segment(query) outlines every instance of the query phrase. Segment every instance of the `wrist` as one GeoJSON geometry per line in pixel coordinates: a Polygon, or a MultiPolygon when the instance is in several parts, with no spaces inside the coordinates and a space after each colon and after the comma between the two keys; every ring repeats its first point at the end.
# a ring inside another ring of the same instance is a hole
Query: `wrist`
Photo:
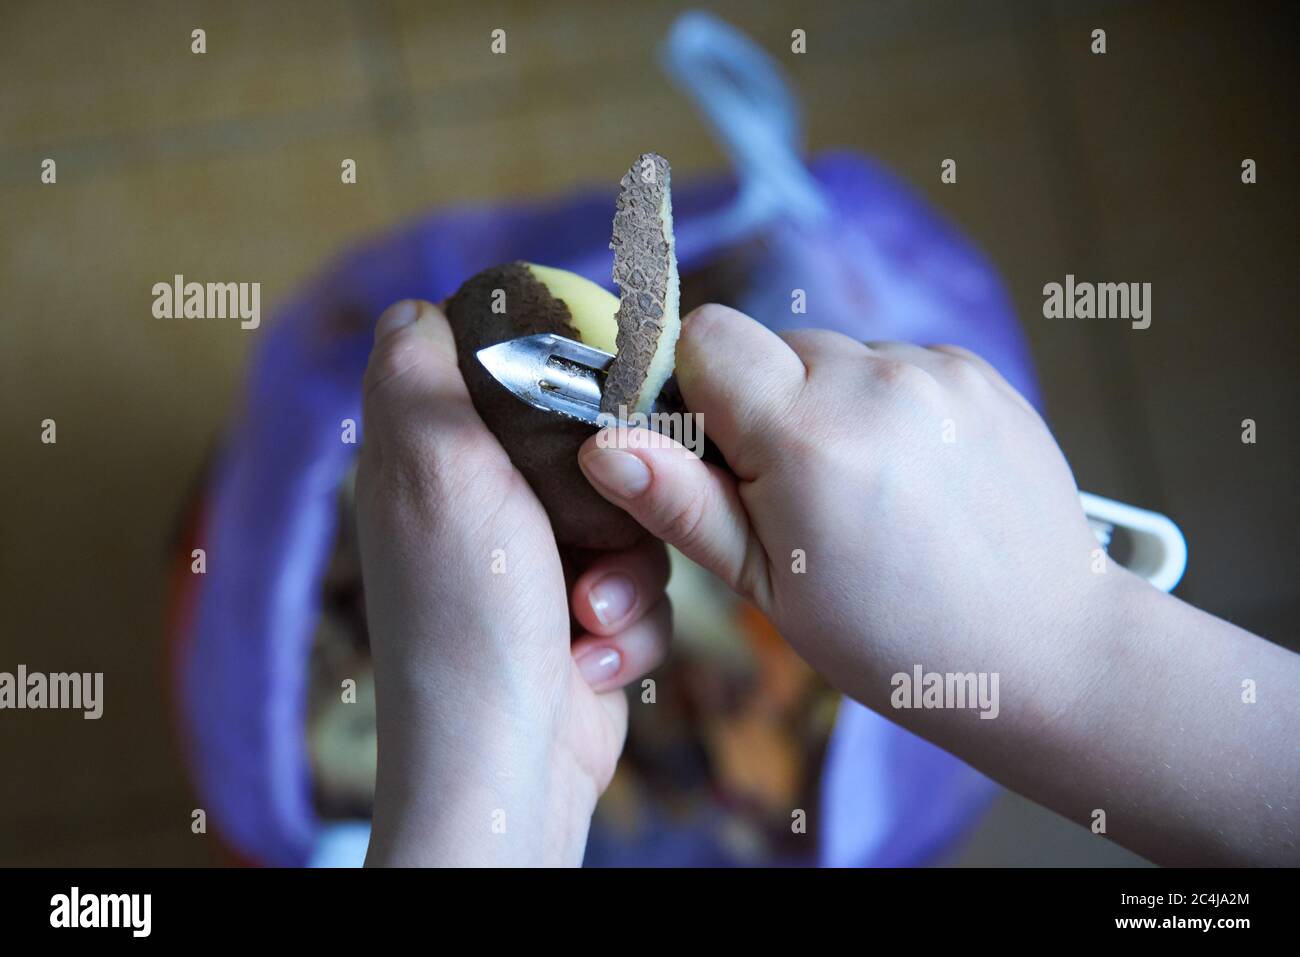
{"type": "MultiPolygon", "coordinates": [[[[580,867],[595,802],[594,789],[581,778],[556,775],[535,786],[518,783],[531,773],[484,775],[431,778],[427,794],[395,795],[382,783],[377,786],[376,804],[367,864],[371,866],[425,867],[580,867]]],[[[381,759],[380,782],[384,778],[381,759]]]]}
{"type": "Polygon", "coordinates": [[[1123,697],[1132,692],[1129,676],[1147,667],[1141,659],[1141,636],[1167,596],[1133,573],[1113,564],[1105,572],[1074,591],[1074,601],[1061,601],[1061,619],[1067,624],[1058,637],[1046,643],[1025,683],[1033,689],[1028,706],[1013,724],[1004,749],[990,773],[1014,789],[1043,801],[1041,780],[1045,778],[1068,790],[1067,782],[1077,782],[1100,737],[1110,736],[1112,716],[1125,710],[1123,697]],[[1056,768],[1053,774],[1043,775],[1043,768],[1056,768]]]}
{"type": "Polygon", "coordinates": [[[485,699],[469,700],[459,695],[432,695],[426,686],[415,693],[409,689],[379,696],[379,758],[371,847],[367,863],[394,866],[579,866],[599,788],[560,743],[559,729],[548,716],[556,709],[543,706],[528,714],[500,707],[485,699]]]}
{"type": "Polygon", "coordinates": [[[1066,654],[1057,693],[1067,705],[1063,712],[1090,722],[1098,709],[1107,707],[1110,690],[1117,686],[1117,673],[1140,666],[1136,659],[1141,646],[1141,638],[1148,630],[1145,624],[1168,597],[1145,580],[1121,567],[1111,564],[1105,576],[1100,576],[1078,611],[1069,642],[1062,649],[1066,654]]]}
{"type": "Polygon", "coordinates": [[[995,720],[983,720],[968,709],[904,710],[885,714],[955,754],[1008,787],[1041,801],[1042,780],[1072,781],[1078,764],[1089,751],[1089,738],[1106,726],[1128,684],[1122,679],[1125,671],[1141,666],[1134,638],[1157,611],[1152,604],[1168,598],[1143,580],[1113,564],[1104,575],[1079,577],[1052,587],[1050,599],[1034,602],[986,653],[987,669],[995,720]]]}

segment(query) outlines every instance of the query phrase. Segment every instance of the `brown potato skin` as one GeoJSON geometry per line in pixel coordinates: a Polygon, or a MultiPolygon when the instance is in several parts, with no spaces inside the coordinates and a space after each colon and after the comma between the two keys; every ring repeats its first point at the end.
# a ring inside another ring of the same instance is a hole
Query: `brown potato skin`
{"type": "Polygon", "coordinates": [[[570,547],[605,550],[628,548],[645,534],[641,526],[620,509],[604,500],[591,486],[577,464],[578,448],[596,429],[556,414],[547,413],[528,406],[493,379],[475,356],[478,350],[500,342],[536,333],[553,333],[580,341],[580,336],[570,323],[568,305],[553,296],[520,261],[491,268],[472,276],[446,303],[445,310],[455,338],[460,369],[476,409],[534,491],[550,518],[558,545],[570,547]],[[493,313],[491,306],[496,288],[505,291],[505,313],[493,313]]]}

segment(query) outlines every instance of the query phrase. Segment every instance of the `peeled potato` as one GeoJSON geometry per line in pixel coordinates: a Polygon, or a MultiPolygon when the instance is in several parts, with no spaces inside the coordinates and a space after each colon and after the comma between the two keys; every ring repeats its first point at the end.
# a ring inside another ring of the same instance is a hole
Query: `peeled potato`
{"type": "Polygon", "coordinates": [[[533,264],[525,264],[532,275],[546,286],[551,296],[565,303],[569,312],[569,321],[576,332],[579,341],[608,353],[616,352],[616,315],[619,304],[618,299],[602,287],[576,274],[565,270],[533,264]]]}
{"type": "Polygon", "coordinates": [[[555,333],[611,352],[615,343],[618,299],[601,287],[571,272],[519,262],[487,269],[468,280],[446,303],[446,313],[456,341],[459,365],[476,408],[546,508],[559,544],[592,549],[620,549],[632,545],[644,532],[624,511],[608,503],[592,488],[576,463],[579,446],[595,431],[590,426],[527,406],[495,381],[476,358],[476,351],[502,341],[539,333],[555,333]],[[504,303],[504,311],[493,312],[493,302],[504,303]]]}
{"type": "Polygon", "coordinates": [[[520,262],[494,267],[471,277],[447,303],[447,315],[456,340],[459,364],[475,406],[548,511],[559,544],[594,549],[616,549],[631,546],[643,533],[640,526],[593,490],[577,465],[577,450],[593,431],[593,427],[527,406],[495,381],[476,358],[478,350],[503,341],[540,333],[554,333],[615,354],[604,383],[601,410],[618,416],[649,410],[673,371],[679,329],[679,284],[673,237],[669,164],[655,153],[643,154],[622,179],[613,227],[614,277],[622,294],[617,298],[587,279],[562,270],[520,262]]]}

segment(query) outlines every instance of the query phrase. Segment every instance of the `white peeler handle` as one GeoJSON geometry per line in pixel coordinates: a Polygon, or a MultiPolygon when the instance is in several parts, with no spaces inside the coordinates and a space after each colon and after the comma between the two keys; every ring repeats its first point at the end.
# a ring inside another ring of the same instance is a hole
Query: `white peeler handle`
{"type": "Polygon", "coordinates": [[[1167,516],[1081,491],[1079,496],[1084,511],[1103,545],[1110,545],[1109,527],[1124,529],[1132,543],[1132,556],[1124,564],[1132,571],[1144,577],[1154,586],[1168,592],[1177,585],[1184,573],[1187,561],[1187,547],[1185,539],[1178,527],[1167,516]]]}

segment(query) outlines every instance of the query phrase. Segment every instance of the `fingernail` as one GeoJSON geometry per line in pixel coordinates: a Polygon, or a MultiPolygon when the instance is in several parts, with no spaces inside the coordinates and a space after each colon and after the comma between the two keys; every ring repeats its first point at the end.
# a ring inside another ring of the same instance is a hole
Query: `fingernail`
{"type": "Polygon", "coordinates": [[[414,300],[407,299],[390,306],[380,317],[375,328],[375,341],[378,341],[415,322],[419,314],[419,304],[414,300]]]}
{"type": "Polygon", "coordinates": [[[614,573],[600,579],[590,588],[590,600],[593,611],[602,625],[610,625],[622,619],[632,608],[635,598],[635,589],[631,579],[622,574],[614,573]]]}
{"type": "Polygon", "coordinates": [[[616,449],[603,449],[597,448],[587,453],[582,460],[583,467],[589,478],[617,497],[624,498],[636,497],[647,488],[651,480],[651,473],[639,457],[629,452],[616,449]]]}
{"type": "Polygon", "coordinates": [[[577,665],[582,676],[589,685],[596,686],[610,679],[619,671],[622,661],[620,653],[612,648],[606,647],[598,647],[585,652],[577,659],[577,665]]]}

